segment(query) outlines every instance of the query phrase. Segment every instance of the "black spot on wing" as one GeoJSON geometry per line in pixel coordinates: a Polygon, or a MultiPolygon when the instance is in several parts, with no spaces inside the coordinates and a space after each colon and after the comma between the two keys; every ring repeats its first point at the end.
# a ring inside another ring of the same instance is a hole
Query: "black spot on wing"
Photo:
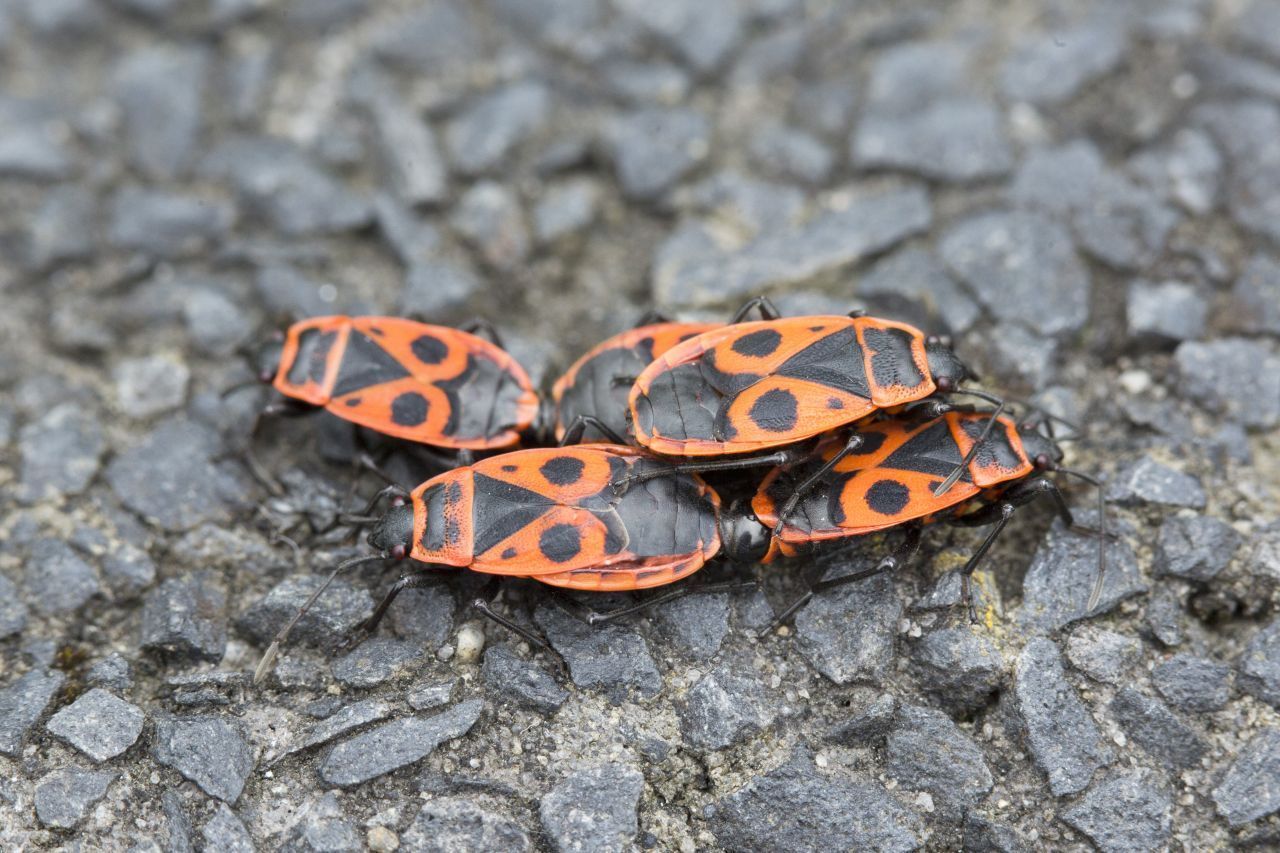
{"type": "Polygon", "coordinates": [[[513,473],[518,471],[518,466],[509,464],[505,464],[501,466],[501,470],[508,473],[513,473]]]}
{"type": "Polygon", "coordinates": [[[501,558],[505,560],[511,559],[517,556],[517,550],[513,547],[507,547],[501,554],[501,558]]]}
{"type": "Polygon", "coordinates": [[[564,563],[576,557],[581,552],[581,533],[573,524],[554,524],[544,530],[539,539],[539,548],[543,556],[554,563],[564,563]]]}
{"type": "Polygon", "coordinates": [[[876,513],[888,516],[896,515],[906,507],[910,499],[910,493],[908,488],[897,481],[884,479],[876,482],[866,491],[866,501],[869,508],[876,513]]]}
{"type": "Polygon", "coordinates": [[[473,505],[474,553],[480,556],[543,515],[556,502],[532,491],[475,472],[473,505]]]}
{"type": "Polygon", "coordinates": [[[554,485],[561,486],[571,485],[580,479],[585,468],[584,462],[577,457],[566,455],[553,457],[542,464],[539,470],[547,481],[554,485]]]}
{"type": "Polygon", "coordinates": [[[421,394],[417,392],[405,392],[393,399],[391,406],[391,419],[395,424],[405,427],[417,427],[426,421],[429,408],[427,399],[421,394]]]}
{"type": "MultiPolygon", "coordinates": [[[[885,468],[917,472],[946,477],[961,463],[963,457],[952,436],[946,419],[938,418],[906,441],[880,464],[885,468]]],[[[968,471],[962,474],[962,480],[969,481],[968,471]]]]}
{"type": "Polygon", "coordinates": [[[886,441],[887,437],[885,433],[873,430],[868,430],[860,433],[863,442],[848,455],[853,456],[869,455],[878,451],[886,441]]]}
{"type": "Polygon", "coordinates": [[[341,396],[371,386],[398,380],[410,375],[409,371],[372,339],[352,328],[339,365],[338,376],[332,392],[332,396],[341,396]]]}
{"type": "Polygon", "coordinates": [[[433,335],[423,334],[411,342],[410,348],[416,358],[425,365],[436,365],[445,360],[449,351],[449,345],[433,335]]]}
{"type": "Polygon", "coordinates": [[[833,397],[829,397],[826,403],[826,407],[830,410],[840,410],[844,408],[844,402],[838,398],[833,397]]]}
{"type": "Polygon", "coordinates": [[[346,406],[352,408],[359,406],[362,402],[362,398],[358,397],[351,397],[346,400],[345,403],[346,406]]]}
{"type": "Polygon", "coordinates": [[[867,399],[871,396],[867,380],[863,351],[853,327],[845,327],[812,343],[786,360],[776,371],[777,375],[800,379],[826,385],[867,399]]]}
{"type": "Polygon", "coordinates": [[[766,328],[743,335],[733,340],[730,347],[734,352],[747,357],[765,357],[774,353],[780,344],[782,338],[780,333],[774,329],[766,328]]]}
{"type": "Polygon", "coordinates": [[[895,328],[881,329],[870,327],[864,329],[863,339],[871,351],[872,374],[878,387],[902,386],[912,389],[924,382],[925,378],[914,360],[911,347],[914,337],[911,333],[895,328]]]}
{"type": "Polygon", "coordinates": [[[309,381],[323,383],[327,358],[338,333],[334,331],[322,332],[315,328],[305,330],[299,335],[298,346],[293,362],[290,366],[286,378],[287,382],[294,385],[302,385],[309,381]]]}
{"type": "Polygon", "coordinates": [[[749,409],[748,414],[751,419],[760,429],[771,432],[783,433],[793,429],[796,425],[798,417],[798,402],[794,394],[784,389],[772,389],[759,396],[749,409]]]}

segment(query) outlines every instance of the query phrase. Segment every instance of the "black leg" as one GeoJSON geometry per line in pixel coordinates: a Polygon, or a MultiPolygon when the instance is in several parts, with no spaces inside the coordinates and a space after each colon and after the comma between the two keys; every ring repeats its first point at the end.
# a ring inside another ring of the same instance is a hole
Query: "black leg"
{"type": "Polygon", "coordinates": [[[855,433],[850,436],[843,448],[839,451],[816,471],[797,486],[779,511],[777,517],[777,524],[773,531],[773,535],[780,536],[786,521],[794,511],[802,497],[817,486],[835,467],[839,462],[862,446],[866,442],[861,435],[855,433]]]}
{"type": "Polygon", "coordinates": [[[781,317],[781,313],[767,296],[757,296],[746,302],[732,317],[729,324],[736,324],[744,321],[753,310],[758,312],[762,320],[775,320],[781,317]]]}
{"type": "Polygon", "coordinates": [[[592,626],[603,625],[622,617],[647,610],[653,607],[679,599],[692,594],[707,593],[735,592],[758,589],[760,585],[754,581],[727,581],[727,582],[703,584],[682,584],[677,588],[629,606],[609,611],[599,612],[573,602],[575,614],[592,626]]]}
{"type": "Polygon", "coordinates": [[[558,446],[563,447],[580,443],[583,435],[588,427],[594,428],[607,439],[614,444],[624,445],[629,444],[626,440],[598,418],[590,415],[578,415],[571,424],[567,427],[563,437],[559,441],[558,446]]]}
{"type": "Polygon", "coordinates": [[[492,605],[492,599],[477,598],[472,601],[472,607],[485,617],[529,642],[531,646],[546,653],[550,659],[554,661],[561,674],[567,674],[567,667],[563,659],[551,646],[546,639],[531,630],[496,612],[492,605]]]}
{"type": "Polygon", "coordinates": [[[613,483],[616,494],[624,494],[635,485],[652,480],[684,473],[722,472],[747,469],[756,467],[789,465],[801,460],[809,454],[806,450],[803,455],[795,449],[784,449],[757,456],[722,459],[710,459],[677,463],[648,469],[620,478],[613,483]]]}
{"type": "Polygon", "coordinates": [[[445,574],[457,571],[451,567],[423,566],[403,575],[391,586],[371,616],[354,628],[346,646],[353,647],[364,639],[373,634],[396,598],[404,590],[434,585],[443,581],[445,574]]]}
{"type": "Polygon", "coordinates": [[[270,473],[257,457],[254,448],[256,439],[265,421],[275,418],[292,418],[311,414],[319,409],[287,398],[272,402],[259,411],[255,417],[250,429],[243,452],[244,461],[251,474],[273,495],[280,496],[285,493],[285,489],[270,473]]]}
{"type": "Polygon", "coordinates": [[[921,529],[917,523],[906,527],[903,541],[895,550],[883,558],[872,568],[826,580],[822,580],[811,584],[808,590],[793,602],[765,628],[756,635],[761,640],[786,622],[818,593],[889,571],[895,571],[909,561],[918,549],[921,541],[921,529]]]}
{"type": "Polygon", "coordinates": [[[1005,527],[1016,510],[1016,505],[1009,502],[1001,502],[998,506],[1000,516],[985,539],[967,562],[960,573],[962,586],[961,590],[962,600],[967,610],[971,624],[977,624],[978,620],[972,598],[970,582],[971,576],[985,556],[991,546],[1005,527]]]}
{"type": "Polygon", "coordinates": [[[960,478],[974,459],[982,446],[989,436],[999,417],[1004,412],[1005,404],[1001,401],[986,423],[982,432],[961,461],[952,471],[944,481],[934,488],[933,493],[936,497],[946,493],[960,478]]]}

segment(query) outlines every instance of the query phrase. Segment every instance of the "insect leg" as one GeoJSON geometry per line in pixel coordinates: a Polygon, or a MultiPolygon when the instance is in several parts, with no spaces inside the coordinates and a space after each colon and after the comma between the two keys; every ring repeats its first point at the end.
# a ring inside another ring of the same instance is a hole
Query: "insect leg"
{"type": "Polygon", "coordinates": [[[781,318],[781,313],[767,296],[762,295],[752,298],[739,308],[730,321],[730,325],[743,322],[748,314],[754,310],[758,312],[762,320],[770,321],[781,318]]]}
{"type": "Polygon", "coordinates": [[[577,415],[567,428],[563,437],[559,442],[559,446],[563,447],[580,443],[585,432],[588,427],[594,428],[607,439],[614,444],[624,445],[628,443],[625,439],[598,418],[591,415],[577,415]]]}
{"type": "Polygon", "coordinates": [[[590,625],[602,625],[622,617],[647,610],[653,607],[679,599],[691,594],[706,593],[725,593],[759,589],[759,584],[754,581],[726,581],[726,582],[702,584],[685,584],[676,589],[668,591],[632,605],[610,611],[600,612],[589,609],[582,609],[579,614],[590,625]]]}
{"type": "Polygon", "coordinates": [[[850,437],[843,448],[811,475],[797,485],[779,511],[777,524],[772,533],[776,536],[780,535],[787,519],[794,511],[799,502],[805,495],[819,484],[841,460],[861,447],[866,441],[861,435],[854,433],[850,437]]]}

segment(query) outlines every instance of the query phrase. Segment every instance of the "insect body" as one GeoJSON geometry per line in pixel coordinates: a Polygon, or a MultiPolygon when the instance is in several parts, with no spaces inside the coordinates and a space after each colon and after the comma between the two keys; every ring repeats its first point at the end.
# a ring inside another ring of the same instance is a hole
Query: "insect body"
{"type": "MultiPolygon", "coordinates": [[[[443,473],[420,485],[375,521],[367,539],[377,554],[346,561],[333,575],[362,562],[410,557],[422,565],[391,588],[365,627],[372,631],[399,592],[429,578],[433,570],[467,569],[486,574],[527,577],[556,587],[596,591],[640,590],[670,584],[694,573],[716,556],[743,561],[759,560],[769,547],[769,533],[748,510],[722,510],[719,495],[695,474],[672,471],[619,494],[612,482],[631,473],[673,467],[638,448],[620,445],[591,444],[571,447],[526,449],[498,455],[443,473]]],[[[281,632],[265,654],[256,678],[262,678],[293,624],[320,594],[320,589],[281,632]]]]}
{"type": "MultiPolygon", "coordinates": [[[[999,417],[953,487],[944,496],[936,493],[937,484],[967,457],[987,429],[990,413],[951,411],[923,422],[894,417],[858,428],[863,441],[826,471],[819,486],[807,491],[783,519],[779,512],[795,492],[794,482],[807,476],[804,467],[788,472],[776,468],[763,481],[752,503],[757,519],[774,531],[775,544],[767,559],[792,554],[814,542],[864,535],[903,525],[911,526],[914,551],[914,531],[922,524],[943,520],[967,526],[993,526],[961,572],[967,602],[969,578],[1018,506],[1049,494],[1066,525],[1074,527],[1074,519],[1055,483],[1039,475],[1054,470],[1078,477],[1099,487],[1099,573],[1089,608],[1093,607],[1101,590],[1103,567],[1102,540],[1105,536],[1100,483],[1089,476],[1058,467],[1063,452],[1050,440],[1030,427],[1017,425],[1008,417],[999,417]]],[[[829,460],[849,445],[833,440],[822,456],[829,460]]],[[[809,464],[823,468],[822,458],[809,464]]]]}
{"type": "MultiPolygon", "coordinates": [[[[525,371],[501,348],[467,332],[398,318],[329,316],[304,320],[289,327],[283,343],[263,349],[260,378],[271,383],[293,406],[308,410],[320,407],[341,418],[383,434],[441,448],[483,450],[511,447],[538,414],[538,398],[525,371]]],[[[271,415],[285,411],[269,409],[271,415]]]]}
{"type": "Polygon", "coordinates": [[[946,345],[908,325],[869,317],[809,316],[739,323],[704,333],[667,350],[639,375],[628,400],[638,443],[662,455],[703,456],[743,453],[794,443],[849,424],[876,412],[956,390],[971,374],[946,345]]]}
{"type": "MultiPolygon", "coordinates": [[[[567,429],[577,418],[594,416],[620,436],[628,434],[627,397],[631,383],[654,359],[678,344],[701,333],[717,328],[719,324],[660,322],[638,326],[607,339],[579,358],[557,381],[552,389],[552,400],[556,408],[555,439],[562,439],[567,429]]],[[[603,436],[585,434],[599,441],[603,436]]]]}

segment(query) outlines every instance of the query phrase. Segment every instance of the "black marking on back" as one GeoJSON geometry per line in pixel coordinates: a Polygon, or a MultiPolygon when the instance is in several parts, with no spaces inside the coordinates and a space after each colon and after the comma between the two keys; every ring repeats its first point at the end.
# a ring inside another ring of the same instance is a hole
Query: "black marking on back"
{"type": "Polygon", "coordinates": [[[719,369],[714,349],[709,349],[691,364],[696,364],[705,382],[716,391],[724,395],[730,395],[739,393],[762,379],[761,374],[746,372],[724,372],[719,369]]]}
{"type": "MultiPolygon", "coordinates": [[[[1016,469],[1023,464],[1011,445],[1007,425],[1002,421],[997,421],[990,434],[980,446],[973,463],[979,468],[993,466],[1008,470],[1016,469]]],[[[970,438],[975,441],[980,437],[986,425],[986,418],[964,418],[960,421],[961,427],[970,438]]]]}
{"type": "Polygon", "coordinates": [[[760,429],[771,432],[783,433],[792,430],[796,425],[798,417],[798,402],[794,394],[784,389],[771,389],[757,398],[750,408],[748,414],[751,419],[760,429]]]}
{"type": "Polygon", "coordinates": [[[314,328],[305,330],[299,335],[297,352],[285,378],[288,384],[301,385],[309,381],[323,384],[327,358],[337,336],[336,330],[324,332],[314,328]]]}
{"type": "Polygon", "coordinates": [[[888,437],[885,433],[873,430],[869,430],[861,433],[862,443],[847,455],[852,456],[868,455],[874,453],[880,449],[888,437]]]}
{"type": "Polygon", "coordinates": [[[450,403],[449,417],[442,430],[445,435],[488,438],[515,427],[517,419],[517,405],[523,389],[511,373],[489,358],[470,353],[465,368],[457,377],[435,383],[446,395],[450,403]]]}
{"type": "MultiPolygon", "coordinates": [[[[628,551],[640,558],[688,555],[698,551],[716,536],[716,512],[707,496],[699,494],[699,484],[691,474],[680,473],[655,478],[633,486],[621,497],[616,496],[611,486],[605,488],[587,504],[608,525],[611,518],[619,522],[618,538],[625,533],[628,551]],[[611,507],[609,512],[597,511],[596,505],[611,507]]],[[[647,471],[655,467],[669,468],[668,463],[649,459],[635,459],[630,469],[635,472],[647,471]]],[[[618,473],[625,474],[627,467],[623,459],[618,473]]],[[[610,542],[607,536],[605,550],[612,554],[610,542]]]]}
{"type": "Polygon", "coordinates": [[[501,466],[501,470],[508,473],[513,473],[518,471],[518,466],[509,464],[505,464],[501,466]]]}
{"type": "Polygon", "coordinates": [[[655,342],[653,336],[644,336],[637,341],[632,348],[636,358],[646,366],[654,360],[654,346],[655,342]]]}
{"type": "Polygon", "coordinates": [[[776,371],[777,375],[815,382],[867,399],[871,397],[867,380],[863,351],[853,327],[845,327],[816,341],[790,357],[776,371]]]}
{"type": "MultiPolygon", "coordinates": [[[[635,377],[652,361],[652,339],[646,337],[640,344],[648,344],[648,351],[639,345],[635,348],[619,347],[604,350],[582,364],[575,375],[574,382],[564,390],[558,408],[559,422],[568,425],[580,416],[595,416],[620,435],[628,433],[627,400],[630,388],[615,382],[618,377],[635,377]]],[[[589,426],[583,433],[583,441],[602,440],[605,436],[589,426]]]]}
{"type": "Polygon", "coordinates": [[[577,482],[581,477],[585,468],[585,463],[579,458],[567,455],[551,457],[540,466],[540,471],[546,480],[550,483],[557,486],[567,486],[577,482]]]}
{"type": "Polygon", "coordinates": [[[501,554],[501,558],[508,560],[513,558],[517,556],[518,552],[514,547],[507,547],[501,554]]]}
{"type": "Polygon", "coordinates": [[[425,365],[436,365],[445,360],[449,351],[449,345],[435,336],[428,334],[423,334],[412,341],[410,347],[415,357],[425,365]]]}
{"type": "Polygon", "coordinates": [[[345,400],[345,405],[352,408],[359,406],[362,402],[362,398],[358,397],[352,397],[345,400]]]}
{"type": "Polygon", "coordinates": [[[338,376],[332,391],[332,396],[341,396],[368,387],[401,379],[411,375],[409,371],[372,339],[353,328],[350,332],[347,344],[340,361],[338,376]]]}
{"type": "Polygon", "coordinates": [[[778,331],[770,328],[765,328],[741,336],[732,341],[731,348],[734,352],[747,357],[761,358],[773,354],[781,343],[782,337],[778,331]]]}
{"type": "Polygon", "coordinates": [[[924,376],[914,361],[912,350],[913,334],[897,328],[882,329],[869,327],[863,331],[863,339],[872,352],[871,363],[873,376],[878,386],[883,388],[897,385],[913,388],[924,382],[924,376]]]}
{"type": "Polygon", "coordinates": [[[547,497],[521,487],[477,473],[473,473],[474,490],[473,505],[474,555],[480,556],[519,530],[527,526],[545,513],[555,502],[547,497]]]}
{"type": "Polygon", "coordinates": [[[840,410],[844,408],[844,402],[838,398],[831,397],[827,399],[826,407],[830,410],[840,410]]]}
{"type": "Polygon", "coordinates": [[[581,533],[575,525],[561,523],[553,525],[544,530],[539,539],[539,549],[543,556],[552,562],[559,563],[569,562],[581,552],[581,533]]]}
{"type": "Polygon", "coordinates": [[[910,499],[910,490],[901,483],[893,480],[884,479],[873,483],[866,492],[866,501],[869,508],[877,513],[888,516],[896,515],[906,507],[910,499]]]}
{"type": "MultiPolygon", "coordinates": [[[[885,468],[917,472],[946,477],[961,463],[963,456],[952,435],[946,419],[938,418],[905,442],[885,459],[880,465],[885,468]]],[[[960,478],[964,481],[970,481],[967,470],[960,478]]]]}
{"type": "Polygon", "coordinates": [[[425,509],[425,522],[421,542],[422,548],[429,552],[444,550],[447,538],[447,519],[446,506],[448,502],[443,484],[438,484],[424,491],[421,497],[421,501],[425,509]]]}
{"type": "Polygon", "coordinates": [[[426,421],[429,409],[429,402],[421,393],[411,391],[400,394],[391,402],[391,419],[395,424],[405,427],[417,427],[426,421]]]}

